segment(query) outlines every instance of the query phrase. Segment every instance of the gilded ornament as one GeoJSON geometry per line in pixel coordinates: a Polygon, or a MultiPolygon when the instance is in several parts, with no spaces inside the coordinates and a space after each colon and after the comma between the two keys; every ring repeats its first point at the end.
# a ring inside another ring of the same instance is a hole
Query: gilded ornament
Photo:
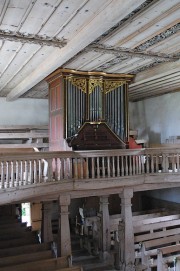
{"type": "Polygon", "coordinates": [[[93,79],[95,78],[91,79],[93,78],[89,79],[89,94],[91,94],[94,90],[95,88],[99,86],[102,92],[103,90],[103,80],[101,79],[93,79]]]}
{"type": "Polygon", "coordinates": [[[72,85],[73,85],[80,89],[85,93],[86,93],[86,87],[87,85],[86,78],[71,77],[67,77],[68,81],[72,83],[72,85]]]}
{"type": "Polygon", "coordinates": [[[104,93],[107,94],[107,93],[116,89],[124,84],[126,84],[126,81],[118,80],[105,80],[104,83],[104,93]]]}

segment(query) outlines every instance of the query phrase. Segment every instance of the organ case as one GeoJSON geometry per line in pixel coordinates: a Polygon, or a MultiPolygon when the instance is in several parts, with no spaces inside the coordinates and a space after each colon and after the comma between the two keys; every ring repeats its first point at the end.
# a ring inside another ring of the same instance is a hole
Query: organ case
{"type": "MultiPolygon", "coordinates": [[[[75,150],[100,149],[125,148],[128,140],[128,85],[133,76],[131,75],[108,74],[97,72],[82,72],[65,70],[60,69],[47,78],[50,88],[50,125],[53,121],[53,112],[54,104],[61,104],[61,121],[61,128],[63,131],[63,136],[69,146],[75,150]],[[59,96],[56,92],[56,97],[62,100],[59,103],[53,95],[55,81],[57,84],[60,92],[59,96]]],[[[55,129],[51,124],[50,129],[55,129]]],[[[53,131],[50,131],[50,135],[53,135],[53,131]]],[[[51,143],[51,136],[50,138],[50,145],[51,143]]]]}

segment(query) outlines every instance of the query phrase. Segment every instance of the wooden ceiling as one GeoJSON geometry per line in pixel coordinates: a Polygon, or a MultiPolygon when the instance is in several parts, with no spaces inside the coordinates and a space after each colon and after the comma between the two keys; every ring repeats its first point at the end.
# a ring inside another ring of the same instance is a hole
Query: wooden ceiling
{"type": "Polygon", "coordinates": [[[136,74],[135,79],[129,89],[129,96],[131,101],[135,101],[180,90],[180,74],[179,47],[180,41],[179,28],[180,0],[105,0],[25,0],[0,0],[0,97],[6,97],[9,102],[20,97],[43,98],[48,98],[48,87],[44,78],[59,67],[87,71],[101,71],[109,73],[121,73],[136,74]]]}

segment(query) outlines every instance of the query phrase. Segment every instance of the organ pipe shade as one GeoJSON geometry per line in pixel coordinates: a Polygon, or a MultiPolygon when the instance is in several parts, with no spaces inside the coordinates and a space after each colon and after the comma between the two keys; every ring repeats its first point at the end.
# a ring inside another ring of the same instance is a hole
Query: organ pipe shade
{"type": "Polygon", "coordinates": [[[64,83],[65,99],[65,115],[66,119],[65,134],[66,139],[74,137],[85,123],[96,123],[105,122],[114,133],[121,139],[125,142],[127,139],[127,130],[128,125],[127,120],[128,120],[127,113],[128,115],[127,86],[127,81],[125,80],[111,79],[107,79],[102,77],[88,77],[69,75],[71,76],[63,76],[64,83]]]}

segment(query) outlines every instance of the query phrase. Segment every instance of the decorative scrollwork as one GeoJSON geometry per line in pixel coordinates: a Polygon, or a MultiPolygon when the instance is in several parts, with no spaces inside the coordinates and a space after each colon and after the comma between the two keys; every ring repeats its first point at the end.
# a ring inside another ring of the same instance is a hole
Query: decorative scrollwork
{"type": "Polygon", "coordinates": [[[85,93],[86,93],[87,83],[86,78],[72,77],[67,77],[68,81],[69,81],[75,86],[80,89],[85,93]]]}
{"type": "Polygon", "coordinates": [[[102,92],[103,90],[103,80],[101,79],[93,79],[95,78],[91,79],[93,78],[89,79],[89,94],[90,94],[94,91],[95,87],[99,86],[101,89],[102,92]]]}
{"type": "Polygon", "coordinates": [[[126,81],[114,80],[105,80],[104,83],[104,93],[106,94],[111,91],[123,85],[124,84],[126,84],[126,81]]]}

